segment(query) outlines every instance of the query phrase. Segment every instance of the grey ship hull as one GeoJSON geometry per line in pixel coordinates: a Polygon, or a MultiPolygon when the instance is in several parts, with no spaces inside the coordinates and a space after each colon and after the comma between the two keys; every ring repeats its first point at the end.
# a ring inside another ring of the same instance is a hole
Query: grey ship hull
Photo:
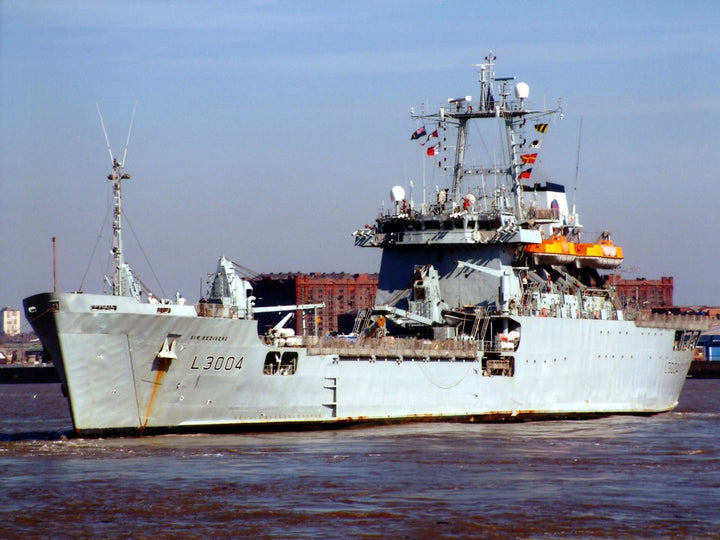
{"type": "Polygon", "coordinates": [[[521,340],[511,356],[511,369],[499,375],[488,368],[488,355],[478,350],[410,350],[387,345],[367,347],[313,345],[292,347],[267,346],[258,336],[255,320],[200,317],[192,306],[157,306],[122,297],[83,294],[45,293],[24,300],[26,315],[55,363],[66,391],[76,432],[84,434],[179,430],[238,429],[292,425],[339,425],[344,423],[434,420],[462,420],[473,421],[595,416],[620,413],[651,414],[675,408],[694,352],[680,349],[674,329],[642,327],[632,321],[518,316],[512,317],[521,327],[521,340]],[[284,359],[285,352],[295,359],[293,372],[268,372],[268,358],[284,359]],[[173,342],[172,358],[163,358],[168,342],[173,342]]]}

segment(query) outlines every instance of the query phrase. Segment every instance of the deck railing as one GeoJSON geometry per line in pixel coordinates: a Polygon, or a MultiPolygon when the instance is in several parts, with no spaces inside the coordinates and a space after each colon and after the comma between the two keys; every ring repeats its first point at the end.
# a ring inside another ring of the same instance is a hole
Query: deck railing
{"type": "Polygon", "coordinates": [[[412,338],[402,338],[389,336],[381,338],[350,338],[328,337],[321,338],[309,337],[304,338],[304,343],[308,350],[308,354],[336,354],[346,357],[350,356],[383,358],[387,357],[394,358],[406,357],[411,358],[445,358],[449,359],[456,358],[470,359],[476,357],[479,350],[477,343],[471,341],[451,340],[427,340],[412,338]]]}
{"type": "Polygon", "coordinates": [[[663,328],[679,330],[706,330],[709,326],[709,317],[698,315],[678,315],[670,314],[650,313],[638,311],[632,314],[637,326],[642,327],[663,328]]]}

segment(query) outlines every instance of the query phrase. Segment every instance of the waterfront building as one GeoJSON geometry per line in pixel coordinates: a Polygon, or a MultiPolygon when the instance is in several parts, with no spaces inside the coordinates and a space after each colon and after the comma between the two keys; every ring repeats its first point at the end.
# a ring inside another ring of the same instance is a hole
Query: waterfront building
{"type": "Polygon", "coordinates": [[[10,307],[5,307],[0,310],[0,319],[2,323],[2,326],[0,330],[0,335],[5,335],[12,336],[20,334],[20,311],[13,309],[10,307]]]}
{"type": "Polygon", "coordinates": [[[608,283],[615,287],[619,299],[623,308],[629,307],[638,309],[669,308],[673,306],[673,277],[664,277],[654,280],[644,278],[630,279],[623,279],[620,274],[611,274],[608,278],[608,283]]]}

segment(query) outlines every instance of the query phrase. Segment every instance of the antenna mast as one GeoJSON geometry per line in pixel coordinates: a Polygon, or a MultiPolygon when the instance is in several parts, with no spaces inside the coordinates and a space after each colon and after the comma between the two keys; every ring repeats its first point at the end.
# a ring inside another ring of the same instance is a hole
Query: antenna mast
{"type": "Polygon", "coordinates": [[[581,143],[582,125],[583,119],[581,116],[580,121],[577,152],[576,161],[576,167],[574,183],[573,191],[572,212],[573,217],[576,211],[576,205],[575,203],[577,186],[579,166],[580,154],[581,143]]]}
{"type": "Polygon", "coordinates": [[[113,154],[107,133],[99,106],[96,104],[111,161],[112,171],[107,178],[112,182],[113,196],[113,234],[112,251],[114,262],[114,270],[112,284],[112,294],[116,296],[135,296],[130,280],[126,285],[123,276],[129,271],[124,260],[123,250],[121,217],[122,213],[122,202],[121,181],[132,178],[130,174],[124,172],[124,165],[131,131],[135,113],[135,106],[134,108],[123,157],[122,163],[119,163],[113,154]]]}
{"type": "Polygon", "coordinates": [[[52,238],[53,264],[53,292],[57,292],[57,278],[56,255],[56,238],[54,235],[52,238]]]}

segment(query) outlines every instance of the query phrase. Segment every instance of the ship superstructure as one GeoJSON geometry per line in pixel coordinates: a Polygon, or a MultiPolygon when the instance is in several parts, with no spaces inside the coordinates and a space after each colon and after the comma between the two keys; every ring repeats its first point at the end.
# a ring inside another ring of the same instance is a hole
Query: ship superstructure
{"type": "MultiPolygon", "coordinates": [[[[529,86],[522,82],[513,85],[513,78],[497,78],[494,73],[494,57],[491,53],[479,67],[480,99],[474,102],[470,96],[452,99],[436,113],[414,116],[424,123],[413,136],[420,132],[435,155],[443,145],[435,142],[439,132],[456,131],[453,165],[446,167],[450,174],[450,188],[436,190],[435,201],[418,207],[407,201],[403,187],[397,185],[390,191],[395,208],[379,216],[374,226],[355,231],[356,245],[383,248],[379,286],[378,303],[384,306],[390,319],[403,327],[426,326],[434,328],[434,337],[467,333],[466,324],[458,332],[448,331],[447,324],[459,321],[470,323],[479,314],[518,315],[550,314],[565,318],[599,317],[613,319],[619,316],[610,290],[604,288],[598,269],[618,267],[623,260],[622,249],[611,242],[608,232],[594,243],[581,243],[579,216],[569,208],[564,186],[550,182],[523,185],[523,179],[529,179],[550,118],[561,113],[561,108],[537,110],[528,107],[529,86]],[[471,124],[475,121],[490,121],[501,126],[506,138],[505,164],[486,166],[466,163],[466,152],[471,124]],[[417,296],[414,283],[435,281],[435,286],[417,296]],[[492,178],[495,187],[490,191],[486,188],[487,178],[492,178]],[[483,178],[473,189],[470,178],[483,178]],[[418,272],[425,277],[409,279],[418,272]]],[[[454,148],[445,146],[442,150],[449,154],[454,148]]]]}
{"type": "Polygon", "coordinates": [[[528,84],[495,76],[492,52],[479,67],[480,98],[453,98],[436,113],[413,115],[418,125],[412,138],[427,145],[427,155],[449,154],[448,187],[437,188],[431,202],[416,206],[399,185],[391,189],[393,208],[380,214],[373,224],[353,232],[356,245],[383,249],[376,306],[359,312],[352,336],[317,336],[310,327],[300,336],[284,326],[293,315],[321,306],[257,306],[250,283],[237,272],[237,265],[222,255],[209,282],[208,293],[196,306],[148,297],[145,302],[122,257],[120,181],[125,178],[123,167],[113,162],[115,271],[111,295],[44,293],[24,300],[26,315],[57,366],[78,433],[134,432],[266,426],[426,420],[461,420],[466,421],[582,417],[617,413],[650,414],[675,408],[704,320],[690,317],[650,318],[623,310],[600,272],[620,265],[623,252],[605,232],[592,242],[582,242],[579,215],[569,206],[563,185],[552,182],[529,183],[540,140],[530,135],[543,134],[559,109],[530,108],[528,84]],[[505,150],[484,165],[466,160],[471,125],[477,122],[500,123],[505,150]],[[278,313],[278,324],[260,336],[254,314],[261,311],[278,313]],[[439,131],[455,133],[454,146],[440,142],[439,131]]]}

